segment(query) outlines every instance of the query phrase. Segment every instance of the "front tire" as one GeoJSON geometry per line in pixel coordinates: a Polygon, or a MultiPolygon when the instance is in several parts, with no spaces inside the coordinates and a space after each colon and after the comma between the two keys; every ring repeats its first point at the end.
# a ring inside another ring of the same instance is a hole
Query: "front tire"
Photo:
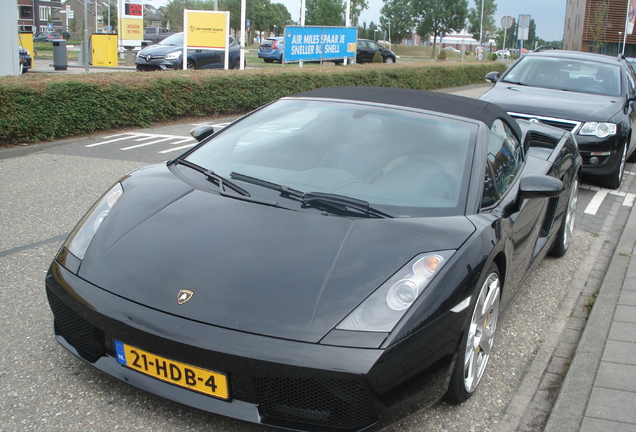
{"type": "Polygon", "coordinates": [[[389,64],[395,63],[395,61],[391,56],[387,56],[384,60],[384,63],[389,64]]]}
{"type": "Polygon", "coordinates": [[[187,59],[187,69],[196,69],[196,67],[195,62],[191,59],[187,59]]]}
{"type": "Polygon", "coordinates": [[[499,273],[497,266],[492,262],[479,290],[473,308],[472,314],[462,342],[456,363],[451,376],[449,387],[445,396],[446,400],[453,403],[460,403],[465,401],[473,395],[483,376],[490,356],[496,332],[499,311],[501,292],[499,273]]]}
{"type": "Polygon", "coordinates": [[[578,200],[578,178],[575,178],[571,186],[570,192],[564,216],[556,238],[555,239],[552,248],[549,253],[551,256],[560,257],[564,256],[567,251],[573,234],[576,216],[576,211],[578,200]]]}
{"type": "Polygon", "coordinates": [[[627,149],[627,144],[623,144],[621,152],[621,156],[619,160],[618,164],[615,170],[611,174],[599,177],[599,183],[604,187],[611,189],[617,189],[620,187],[622,180],[626,161],[627,149]]]}

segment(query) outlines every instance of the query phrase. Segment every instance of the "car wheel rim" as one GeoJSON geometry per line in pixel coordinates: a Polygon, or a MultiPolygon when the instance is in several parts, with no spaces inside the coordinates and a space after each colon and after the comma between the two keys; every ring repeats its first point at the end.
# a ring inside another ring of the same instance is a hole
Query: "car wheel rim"
{"type": "Polygon", "coordinates": [[[565,228],[564,232],[563,245],[565,249],[567,249],[571,240],[574,229],[575,222],[576,216],[576,212],[578,201],[578,181],[576,178],[572,184],[570,195],[568,203],[568,207],[566,210],[565,228]]]}
{"type": "Polygon", "coordinates": [[[480,291],[472,316],[468,332],[466,348],[464,359],[464,384],[466,392],[471,393],[475,390],[483,375],[489,359],[495,335],[498,317],[500,298],[500,286],[498,274],[493,272],[486,279],[480,291]]]}
{"type": "Polygon", "coordinates": [[[195,67],[194,62],[190,60],[188,60],[187,63],[187,69],[194,69],[195,67]]]}

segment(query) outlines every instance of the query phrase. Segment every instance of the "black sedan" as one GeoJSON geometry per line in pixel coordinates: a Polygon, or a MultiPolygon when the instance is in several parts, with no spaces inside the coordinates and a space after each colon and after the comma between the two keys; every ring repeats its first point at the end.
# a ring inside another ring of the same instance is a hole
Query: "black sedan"
{"type": "Polygon", "coordinates": [[[379,51],[381,55],[383,63],[396,63],[397,57],[395,53],[374,41],[366,39],[357,39],[356,52],[356,63],[368,63],[373,62],[374,55],[379,51]]]}
{"type": "Polygon", "coordinates": [[[636,118],[636,76],[631,66],[623,57],[613,57],[597,54],[555,50],[526,54],[500,77],[498,72],[490,72],[485,79],[495,83],[494,87],[483,95],[481,99],[498,104],[514,117],[535,120],[568,130],[575,134],[584,163],[583,173],[597,176],[600,185],[614,189],[618,188],[622,181],[626,160],[636,162],[636,137],[634,133],[636,118]]]}
{"type": "MultiPolygon", "coordinates": [[[[183,33],[178,33],[164,39],[157,44],[146,47],[140,50],[137,55],[135,63],[137,71],[174,70],[183,69],[183,51],[184,37],[183,33]]],[[[187,69],[223,69],[225,66],[225,50],[188,49],[187,54],[186,65],[187,69]]],[[[229,46],[228,69],[238,69],[240,65],[240,45],[233,36],[229,36],[228,47],[229,46]]]]}
{"type": "Polygon", "coordinates": [[[463,402],[475,392],[490,358],[500,310],[507,306],[528,274],[548,252],[561,257],[569,247],[574,222],[581,162],[572,133],[547,126],[515,121],[494,104],[456,96],[403,89],[356,87],[316,89],[270,103],[213,134],[204,127],[193,132],[202,142],[172,161],[137,169],[115,183],[76,226],[54,260],[46,277],[46,291],[53,314],[56,339],[73,354],[107,373],[137,387],[196,408],[247,421],[291,429],[356,431],[388,422],[402,413],[445,396],[451,402],[463,402]]]}

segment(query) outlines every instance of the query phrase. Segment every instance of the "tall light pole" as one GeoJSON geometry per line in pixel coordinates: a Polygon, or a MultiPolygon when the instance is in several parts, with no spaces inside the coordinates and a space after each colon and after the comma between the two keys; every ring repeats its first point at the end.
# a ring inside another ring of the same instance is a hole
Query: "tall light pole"
{"type": "Polygon", "coordinates": [[[481,0],[481,9],[480,28],[480,46],[484,47],[483,46],[483,24],[484,10],[484,6],[485,0],[481,0]]]}

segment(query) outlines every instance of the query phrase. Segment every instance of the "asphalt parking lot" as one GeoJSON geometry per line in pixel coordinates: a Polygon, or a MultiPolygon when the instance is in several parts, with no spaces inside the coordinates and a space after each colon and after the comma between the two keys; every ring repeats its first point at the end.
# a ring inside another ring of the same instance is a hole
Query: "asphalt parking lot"
{"type": "MultiPolygon", "coordinates": [[[[1,406],[0,431],[113,431],[261,431],[269,429],[194,410],[143,392],[103,374],[66,352],[53,338],[52,319],[44,291],[44,277],[50,262],[69,231],[99,195],[123,174],[141,165],[169,159],[177,147],[190,145],[186,131],[194,124],[187,123],[147,129],[120,131],[67,140],[31,148],[32,153],[0,152],[0,266],[3,277],[3,288],[0,292],[0,323],[3,329],[0,357],[1,406]]],[[[555,367],[553,386],[529,388],[528,377],[535,363],[548,348],[565,360],[578,339],[563,321],[574,313],[585,317],[580,304],[567,300],[589,279],[603,277],[602,261],[597,265],[594,258],[615,246],[633,205],[636,186],[633,164],[628,164],[626,177],[620,191],[601,190],[590,183],[584,184],[580,193],[575,238],[565,258],[545,260],[530,279],[500,322],[499,333],[489,368],[477,394],[466,403],[458,406],[441,403],[421,410],[388,427],[385,431],[424,431],[541,430],[558,389],[558,378],[564,371],[555,367]]],[[[209,123],[221,125],[228,119],[207,119],[209,123]]],[[[484,91],[480,88],[463,90],[467,93],[484,91]]]]}

